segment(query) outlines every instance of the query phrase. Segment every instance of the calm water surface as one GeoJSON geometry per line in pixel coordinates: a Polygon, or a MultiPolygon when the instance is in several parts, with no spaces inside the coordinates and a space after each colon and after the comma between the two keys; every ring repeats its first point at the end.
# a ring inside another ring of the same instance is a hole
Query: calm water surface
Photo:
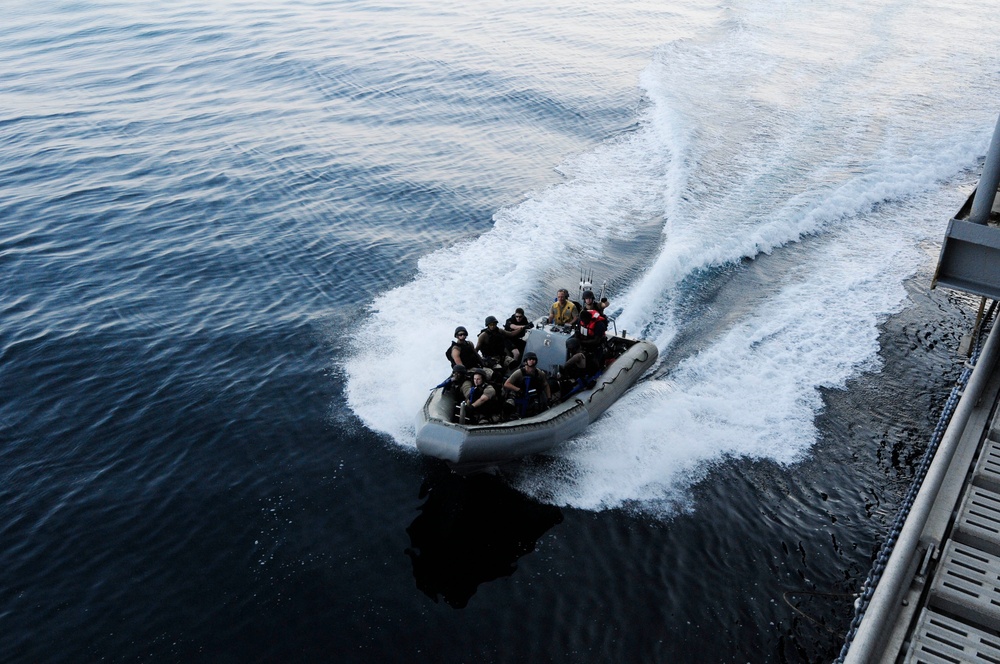
{"type": "Polygon", "coordinates": [[[835,657],[858,590],[962,362],[954,353],[974,314],[969,302],[927,288],[945,223],[974,185],[996,115],[1000,18],[943,0],[777,4],[756,0],[475,5],[310,2],[43,2],[0,7],[0,485],[0,661],[461,662],[815,662],[835,657]],[[524,307],[539,315],[560,285],[573,288],[581,267],[607,280],[617,325],[657,342],[662,361],[590,430],[548,455],[514,464],[495,476],[457,477],[415,453],[412,421],[428,390],[448,372],[442,356],[454,328],[524,307]]]}

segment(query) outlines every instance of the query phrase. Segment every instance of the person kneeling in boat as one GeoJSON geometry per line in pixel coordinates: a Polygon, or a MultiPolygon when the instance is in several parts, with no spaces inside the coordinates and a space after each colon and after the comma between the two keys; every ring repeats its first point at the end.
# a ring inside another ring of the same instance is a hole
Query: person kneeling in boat
{"type": "Polygon", "coordinates": [[[468,332],[465,327],[460,326],[455,329],[454,335],[456,339],[445,353],[453,368],[457,365],[462,365],[467,369],[481,366],[481,362],[480,357],[472,343],[468,341],[468,332]]]}
{"type": "Polygon", "coordinates": [[[500,404],[496,389],[487,381],[489,377],[486,370],[479,368],[472,370],[472,385],[465,396],[466,400],[465,415],[467,421],[478,424],[482,423],[499,421],[500,404]]]}
{"type": "Polygon", "coordinates": [[[545,411],[551,398],[551,391],[546,373],[537,367],[538,358],[536,354],[530,351],[525,353],[523,365],[511,375],[504,384],[504,388],[513,394],[513,403],[517,416],[524,417],[532,415],[545,411]]]}

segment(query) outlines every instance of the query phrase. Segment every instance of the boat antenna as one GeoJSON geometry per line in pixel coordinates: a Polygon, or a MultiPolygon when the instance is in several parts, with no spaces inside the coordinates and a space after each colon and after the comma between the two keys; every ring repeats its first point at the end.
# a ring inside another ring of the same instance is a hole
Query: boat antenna
{"type": "Polygon", "coordinates": [[[583,291],[592,290],[593,276],[593,271],[591,268],[589,271],[581,270],[581,273],[579,285],[578,300],[582,299],[583,291]]]}

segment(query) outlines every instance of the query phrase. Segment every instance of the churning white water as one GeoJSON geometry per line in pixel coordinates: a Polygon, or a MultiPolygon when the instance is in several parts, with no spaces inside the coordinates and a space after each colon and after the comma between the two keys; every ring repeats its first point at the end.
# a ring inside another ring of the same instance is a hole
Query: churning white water
{"type": "Polygon", "coordinates": [[[922,244],[938,238],[976,173],[998,110],[982,102],[998,98],[1000,80],[981,46],[966,45],[970,30],[996,42],[1000,30],[958,17],[948,3],[838,2],[828,7],[746,1],[714,12],[659,17],[669,38],[650,50],[651,61],[636,76],[641,95],[634,125],[557,165],[564,180],[497,212],[487,233],[424,256],[414,280],[376,297],[346,365],[350,406],[368,425],[412,448],[414,418],[431,388],[449,373],[443,353],[457,324],[476,331],[487,314],[504,319],[519,305],[540,316],[558,285],[574,286],[580,265],[610,279],[617,325],[657,342],[662,368],[631,391],[586,432],[553,452],[557,463],[526,466],[513,471],[516,486],[546,501],[592,510],[628,505],[669,512],[687,504],[687,489],[715,463],[729,457],[753,457],[793,464],[820,439],[814,421],[823,404],[820,388],[840,388],[862,371],[879,371],[879,323],[907,305],[903,283],[937,257],[922,244]],[[729,305],[697,344],[675,344],[714,303],[699,294],[726,273],[729,305]],[[768,279],[743,268],[766,255],[768,279]],[[389,394],[380,387],[387,373],[394,377],[389,394]]]}

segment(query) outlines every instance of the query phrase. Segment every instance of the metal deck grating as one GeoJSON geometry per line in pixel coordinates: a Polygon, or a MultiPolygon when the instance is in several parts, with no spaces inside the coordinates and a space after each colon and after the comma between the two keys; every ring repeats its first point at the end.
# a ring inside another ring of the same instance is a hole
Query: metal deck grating
{"type": "Polygon", "coordinates": [[[992,440],[1000,440],[1000,410],[994,416],[987,431],[988,437],[992,440]]]}
{"type": "Polygon", "coordinates": [[[1000,558],[952,540],[944,547],[928,600],[929,605],[946,611],[972,623],[1000,631],[1000,558]]]}
{"type": "Polygon", "coordinates": [[[1000,637],[924,608],[914,630],[911,644],[903,664],[957,664],[969,662],[976,662],[1000,664],[1000,637]]]}
{"type": "Polygon", "coordinates": [[[1000,494],[1000,443],[993,438],[1000,438],[1000,433],[994,427],[990,432],[989,438],[985,442],[973,474],[973,484],[1000,494]]]}
{"type": "Polygon", "coordinates": [[[989,553],[1000,556],[1000,494],[975,486],[969,486],[961,505],[952,535],[955,540],[964,544],[975,547],[989,553]]]}

